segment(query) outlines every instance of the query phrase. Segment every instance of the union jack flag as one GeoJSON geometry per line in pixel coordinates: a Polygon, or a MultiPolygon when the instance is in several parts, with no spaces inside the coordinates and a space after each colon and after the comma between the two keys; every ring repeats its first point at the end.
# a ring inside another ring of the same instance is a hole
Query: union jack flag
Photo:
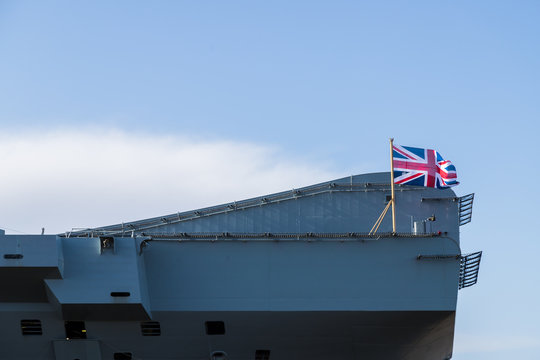
{"type": "Polygon", "coordinates": [[[406,146],[393,145],[394,183],[439,188],[447,188],[453,186],[458,185],[456,169],[449,160],[444,160],[440,154],[435,150],[418,148],[406,146]]]}

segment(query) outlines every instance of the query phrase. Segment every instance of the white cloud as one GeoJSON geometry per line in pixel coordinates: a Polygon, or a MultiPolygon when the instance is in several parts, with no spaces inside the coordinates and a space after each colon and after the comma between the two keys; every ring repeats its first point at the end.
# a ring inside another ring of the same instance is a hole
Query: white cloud
{"type": "Polygon", "coordinates": [[[501,332],[498,334],[485,334],[481,335],[475,334],[456,333],[455,338],[454,354],[481,353],[495,353],[510,350],[515,351],[529,349],[540,349],[540,337],[536,334],[522,334],[516,333],[510,334],[501,332]]]}
{"type": "Polygon", "coordinates": [[[0,226],[28,233],[38,233],[43,226],[47,233],[59,233],[77,227],[91,227],[134,220],[202,207],[307,185],[341,176],[327,170],[319,164],[291,158],[270,147],[253,143],[195,140],[187,137],[132,134],[120,131],[85,129],[84,131],[68,130],[57,130],[44,133],[30,132],[4,134],[0,136],[0,208],[0,226]]]}

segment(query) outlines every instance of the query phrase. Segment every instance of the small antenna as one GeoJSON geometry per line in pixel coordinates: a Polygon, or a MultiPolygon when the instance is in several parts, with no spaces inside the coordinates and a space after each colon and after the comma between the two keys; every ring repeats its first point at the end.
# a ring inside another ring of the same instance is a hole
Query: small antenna
{"type": "Polygon", "coordinates": [[[43,226],[41,229],[41,235],[44,235],[45,229],[43,226]]]}

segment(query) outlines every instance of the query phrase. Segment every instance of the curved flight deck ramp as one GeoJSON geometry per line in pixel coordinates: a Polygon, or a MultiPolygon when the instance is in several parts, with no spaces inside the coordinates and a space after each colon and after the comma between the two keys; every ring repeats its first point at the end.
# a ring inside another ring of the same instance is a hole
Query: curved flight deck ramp
{"type": "Polygon", "coordinates": [[[480,256],[475,254],[462,255],[458,229],[463,220],[462,208],[472,211],[472,201],[465,203],[452,191],[406,186],[396,186],[397,233],[392,233],[391,217],[385,218],[376,234],[368,233],[390,199],[389,173],[376,173],[348,177],[306,187],[217,206],[121,224],[68,232],[60,235],[0,236],[3,253],[0,274],[4,291],[0,297],[0,310],[2,316],[0,358],[57,359],[286,359],[451,359],[458,288],[471,286],[477,279],[480,256]]]}

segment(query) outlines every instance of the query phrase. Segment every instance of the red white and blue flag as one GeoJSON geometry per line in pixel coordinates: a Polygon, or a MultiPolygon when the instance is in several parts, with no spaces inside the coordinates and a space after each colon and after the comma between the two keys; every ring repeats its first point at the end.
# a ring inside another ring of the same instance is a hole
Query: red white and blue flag
{"type": "Polygon", "coordinates": [[[447,188],[453,186],[458,185],[456,169],[449,160],[444,160],[440,154],[435,150],[418,148],[406,146],[393,145],[394,184],[401,184],[439,188],[447,188]]]}

